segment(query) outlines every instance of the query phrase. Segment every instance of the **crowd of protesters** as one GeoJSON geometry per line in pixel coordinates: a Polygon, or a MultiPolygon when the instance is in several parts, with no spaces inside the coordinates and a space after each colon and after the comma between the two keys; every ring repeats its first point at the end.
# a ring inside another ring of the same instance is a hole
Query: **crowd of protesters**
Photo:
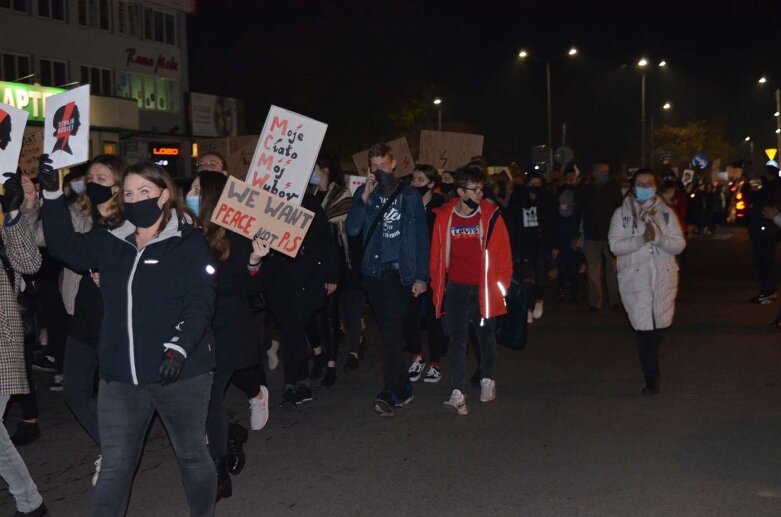
{"type": "Polygon", "coordinates": [[[459,415],[468,415],[468,380],[481,404],[497,400],[497,323],[500,318],[521,318],[526,326],[543,317],[547,279],[556,279],[556,299],[564,304],[579,299],[579,274],[587,273],[589,311],[626,310],[635,333],[645,383],[643,395],[659,393],[658,351],[663,331],[672,323],[677,287],[678,256],[685,247],[686,200],[668,175],[661,178],[641,168],[624,187],[611,177],[608,163],[597,163],[586,179],[577,167],[566,168],[555,182],[516,166],[491,176],[479,156],[456,170],[440,172],[430,165],[418,164],[410,176],[398,178],[394,154],[383,143],[371,147],[366,182],[351,195],[338,159],[325,153],[318,158],[301,205],[316,214],[295,259],[276,252],[262,238],[247,239],[210,222],[228,175],[225,159],[215,152],[201,155],[192,185],[182,190],[161,167],[148,161],[129,165],[120,157],[100,156],[61,179],[44,154],[36,181],[9,172],[2,201],[4,216],[0,253],[6,273],[0,276],[0,402],[4,408],[14,396],[22,403],[22,419],[12,437],[0,425],[0,475],[8,482],[20,515],[49,514],[15,446],[29,445],[40,437],[32,367],[57,372],[52,389],[63,389],[65,402],[96,447],[91,515],[124,515],[150,420],[157,412],[174,448],[191,515],[213,515],[216,501],[232,495],[231,478],[245,467],[243,447],[251,432],[228,417],[223,398],[230,383],[246,394],[252,431],[262,430],[269,418],[271,397],[291,409],[314,399],[313,380],[326,387],[336,384],[338,361],[345,372],[359,368],[364,345],[364,306],[370,306],[381,338],[383,379],[371,406],[381,417],[391,417],[413,401],[413,383],[449,383],[451,392],[443,404],[459,415]],[[527,305],[520,315],[509,315],[505,298],[513,282],[522,288],[527,305]],[[281,362],[284,385],[270,387],[265,372],[281,362]],[[468,348],[476,355],[477,369],[468,379],[468,348]],[[445,376],[440,362],[446,354],[450,364],[445,376]]]}

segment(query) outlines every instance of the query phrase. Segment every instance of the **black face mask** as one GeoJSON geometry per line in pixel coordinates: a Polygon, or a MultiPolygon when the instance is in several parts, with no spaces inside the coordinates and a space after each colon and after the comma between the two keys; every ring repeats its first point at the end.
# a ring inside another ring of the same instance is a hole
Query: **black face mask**
{"type": "Polygon", "coordinates": [[[671,188],[675,187],[675,180],[663,180],[663,182],[662,183],[664,188],[671,188]]]}
{"type": "Polygon", "coordinates": [[[393,173],[387,173],[378,169],[374,173],[382,189],[386,193],[391,193],[397,188],[398,184],[398,180],[393,173]]]}
{"type": "Polygon", "coordinates": [[[440,188],[443,193],[448,194],[454,190],[455,185],[451,183],[452,184],[449,184],[443,183],[440,188]]]}
{"type": "Polygon", "coordinates": [[[415,188],[421,196],[421,197],[425,195],[429,190],[427,186],[418,186],[420,187],[415,187],[415,188]]]}
{"type": "Polygon", "coordinates": [[[468,198],[464,200],[464,202],[473,212],[479,208],[479,203],[471,199],[472,198],[468,198]]]}
{"type": "Polygon", "coordinates": [[[529,193],[535,195],[539,193],[541,188],[540,186],[528,186],[527,189],[529,193]]]}
{"type": "Polygon", "coordinates": [[[92,204],[96,206],[109,201],[113,195],[112,188],[92,182],[88,182],[86,185],[86,193],[92,204]]]}
{"type": "Polygon", "coordinates": [[[138,228],[148,228],[155,224],[159,218],[162,212],[162,208],[158,206],[159,195],[158,197],[148,199],[132,203],[124,203],[124,213],[127,220],[132,224],[138,228]]]}

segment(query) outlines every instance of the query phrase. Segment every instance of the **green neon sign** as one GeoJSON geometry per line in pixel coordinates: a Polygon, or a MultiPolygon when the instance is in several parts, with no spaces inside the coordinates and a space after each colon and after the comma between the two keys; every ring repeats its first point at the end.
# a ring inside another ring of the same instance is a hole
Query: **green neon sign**
{"type": "Polygon", "coordinates": [[[9,105],[18,109],[23,109],[29,113],[28,121],[39,121],[43,123],[45,114],[45,104],[46,98],[67,91],[63,89],[51,87],[44,87],[36,85],[0,81],[0,101],[5,104],[9,105]]]}

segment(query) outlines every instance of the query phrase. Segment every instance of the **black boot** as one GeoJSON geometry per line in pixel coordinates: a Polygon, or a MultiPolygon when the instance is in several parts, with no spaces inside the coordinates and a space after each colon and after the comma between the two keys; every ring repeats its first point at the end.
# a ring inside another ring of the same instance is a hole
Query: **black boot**
{"type": "Polygon", "coordinates": [[[215,461],[215,466],[217,473],[217,479],[216,502],[223,498],[230,498],[232,495],[232,483],[226,462],[227,458],[223,457],[215,461]]]}
{"type": "Polygon", "coordinates": [[[28,445],[39,439],[41,436],[41,432],[37,422],[30,422],[20,421],[17,426],[16,430],[10,438],[13,444],[17,446],[21,446],[28,445]]]}
{"type": "Polygon", "coordinates": [[[246,428],[236,423],[232,423],[229,428],[228,439],[228,452],[226,460],[227,469],[230,474],[236,475],[240,473],[244,467],[246,462],[245,454],[243,448],[243,444],[248,440],[248,432],[246,428]]]}
{"type": "Polygon", "coordinates": [[[327,386],[329,387],[334,385],[336,380],[336,368],[329,366],[326,370],[325,374],[321,383],[323,386],[327,386]]]}
{"type": "Polygon", "coordinates": [[[642,396],[651,396],[659,393],[660,389],[659,384],[659,376],[645,376],[646,387],[642,391],[642,396]]]}

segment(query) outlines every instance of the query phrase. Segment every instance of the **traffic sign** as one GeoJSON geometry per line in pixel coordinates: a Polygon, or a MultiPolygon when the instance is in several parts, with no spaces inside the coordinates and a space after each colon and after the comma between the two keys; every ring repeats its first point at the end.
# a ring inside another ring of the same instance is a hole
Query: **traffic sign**
{"type": "Polygon", "coordinates": [[[775,148],[769,148],[764,150],[765,153],[769,160],[774,160],[775,157],[777,153],[777,149],[775,148]]]}
{"type": "Polygon", "coordinates": [[[709,157],[703,153],[697,153],[692,160],[691,164],[694,168],[705,169],[709,163],[709,157]]]}

